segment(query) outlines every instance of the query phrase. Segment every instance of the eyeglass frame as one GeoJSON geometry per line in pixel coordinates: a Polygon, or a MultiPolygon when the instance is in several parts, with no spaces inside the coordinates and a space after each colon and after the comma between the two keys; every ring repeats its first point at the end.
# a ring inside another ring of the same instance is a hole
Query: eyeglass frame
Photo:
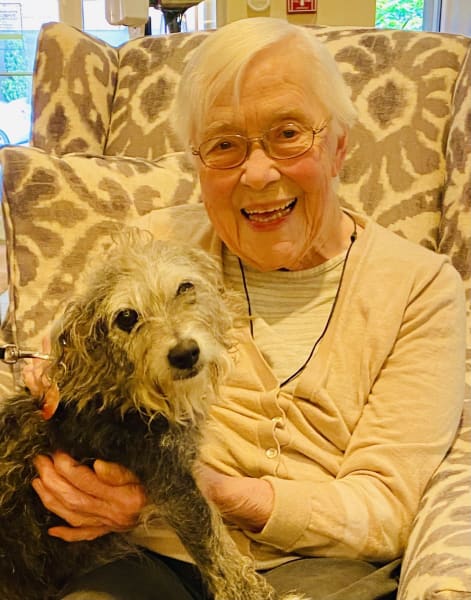
{"type": "Polygon", "coordinates": [[[191,153],[194,156],[198,156],[203,164],[208,168],[219,170],[227,170],[239,167],[246,161],[250,153],[251,146],[255,142],[259,142],[265,154],[269,157],[275,160],[288,160],[299,157],[311,150],[314,144],[315,136],[322,132],[328,125],[330,120],[327,120],[322,126],[316,129],[312,127],[310,129],[312,136],[311,143],[306,149],[299,153],[288,157],[280,157],[272,156],[266,147],[264,141],[264,139],[267,133],[276,128],[276,126],[265,131],[261,136],[251,137],[247,137],[240,134],[229,134],[227,135],[233,138],[235,137],[246,142],[246,151],[242,159],[234,165],[221,167],[207,164],[201,154],[200,149],[202,145],[223,136],[215,136],[205,140],[196,148],[192,148],[191,153]]]}

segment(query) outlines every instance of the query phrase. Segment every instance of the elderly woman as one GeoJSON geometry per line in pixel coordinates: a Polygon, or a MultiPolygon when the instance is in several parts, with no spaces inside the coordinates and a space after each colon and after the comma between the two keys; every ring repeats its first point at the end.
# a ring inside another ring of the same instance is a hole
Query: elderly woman
{"type": "MultiPolygon", "coordinates": [[[[452,443],[461,411],[464,374],[464,303],[460,277],[445,258],[396,236],[365,217],[341,208],[336,192],[337,180],[346,152],[348,130],[356,117],[347,90],[331,56],[309,31],[279,20],[259,18],[237,21],[208,36],[187,64],[178,97],[178,124],[199,173],[203,204],[159,210],[139,224],[159,236],[188,240],[218,256],[227,284],[244,294],[251,325],[236,332],[238,347],[234,368],[225,385],[202,450],[199,480],[204,493],[220,508],[241,550],[255,559],[257,565],[280,591],[295,588],[314,598],[394,598],[398,566],[424,487],[452,443]]],[[[135,527],[146,500],[138,481],[120,466],[97,461],[92,471],[60,453],[52,458],[40,457],[37,462],[39,476],[33,485],[45,505],[71,525],[52,529],[50,533],[71,542],[135,527]]],[[[205,598],[196,571],[175,535],[163,525],[148,532],[136,527],[133,534],[152,559],[147,565],[126,560],[100,569],[72,585],[64,597],[75,598],[73,590],[88,589],[107,598],[182,600],[205,598]]]]}

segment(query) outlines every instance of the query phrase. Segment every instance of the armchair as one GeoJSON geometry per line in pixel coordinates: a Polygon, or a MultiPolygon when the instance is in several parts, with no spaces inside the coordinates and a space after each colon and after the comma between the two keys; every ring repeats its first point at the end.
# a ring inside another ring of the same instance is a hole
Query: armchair
{"type": "MultiPolygon", "coordinates": [[[[134,39],[117,49],[63,24],[51,23],[43,27],[38,44],[34,82],[32,148],[5,147],[0,150],[0,161],[3,171],[3,210],[8,256],[10,309],[1,331],[2,340],[37,349],[50,323],[60,311],[65,299],[79,287],[81,271],[114,224],[174,203],[198,202],[198,182],[176,134],[172,108],[175,89],[183,66],[191,52],[209,32],[134,39]]],[[[448,254],[465,281],[469,316],[471,289],[471,39],[462,36],[416,32],[324,27],[311,30],[328,44],[350,86],[360,116],[352,134],[339,192],[346,206],[373,216],[381,224],[437,252],[448,254]]],[[[471,371],[468,367],[466,401],[460,430],[452,449],[432,479],[423,498],[405,554],[398,600],[463,600],[471,597],[471,442],[470,437],[471,371]]],[[[20,383],[15,367],[3,366],[0,381],[4,395],[20,383]]]]}

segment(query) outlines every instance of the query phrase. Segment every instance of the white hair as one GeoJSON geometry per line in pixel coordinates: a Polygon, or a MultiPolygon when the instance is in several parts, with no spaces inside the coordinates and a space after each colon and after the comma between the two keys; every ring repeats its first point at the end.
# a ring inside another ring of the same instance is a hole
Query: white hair
{"type": "Polygon", "coordinates": [[[310,78],[306,83],[312,94],[314,103],[321,106],[331,118],[333,126],[345,131],[349,129],[356,118],[356,112],[350,98],[349,90],[346,85],[334,59],[325,46],[308,28],[291,24],[284,20],[267,17],[257,17],[235,21],[208,35],[192,54],[183,71],[176,99],[176,126],[185,146],[189,147],[198,143],[200,129],[210,108],[223,90],[232,85],[234,106],[236,110],[244,75],[248,66],[257,55],[269,47],[282,44],[293,51],[293,60],[305,60],[310,65],[306,72],[310,78]]]}

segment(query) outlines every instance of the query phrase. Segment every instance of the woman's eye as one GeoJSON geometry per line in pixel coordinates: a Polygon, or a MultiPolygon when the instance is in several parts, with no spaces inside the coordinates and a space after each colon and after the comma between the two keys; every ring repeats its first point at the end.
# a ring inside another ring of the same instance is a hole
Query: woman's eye
{"type": "Polygon", "coordinates": [[[177,290],[177,296],[180,295],[184,294],[194,289],[194,284],[190,281],[185,281],[181,283],[180,284],[177,290]]]}
{"type": "Polygon", "coordinates": [[[273,140],[281,142],[286,141],[290,141],[298,137],[302,130],[299,126],[289,123],[291,124],[281,125],[272,129],[270,134],[273,136],[273,140]]]}
{"type": "Polygon", "coordinates": [[[283,138],[287,139],[291,139],[297,135],[297,131],[293,129],[284,129],[281,134],[283,138]]]}
{"type": "Polygon", "coordinates": [[[236,141],[229,138],[215,138],[207,143],[204,148],[205,153],[209,155],[219,154],[228,152],[234,149],[236,145],[236,141]]]}
{"type": "Polygon", "coordinates": [[[227,140],[222,140],[217,146],[217,150],[222,151],[230,150],[231,149],[233,145],[231,141],[227,140]]]}
{"type": "Polygon", "coordinates": [[[293,125],[289,125],[284,127],[280,129],[280,136],[284,139],[290,140],[297,137],[301,132],[301,129],[297,126],[293,125]]]}
{"type": "Polygon", "coordinates": [[[118,312],[115,318],[115,323],[118,328],[128,333],[132,331],[132,330],[139,319],[139,314],[133,309],[125,309],[118,312]]]}

